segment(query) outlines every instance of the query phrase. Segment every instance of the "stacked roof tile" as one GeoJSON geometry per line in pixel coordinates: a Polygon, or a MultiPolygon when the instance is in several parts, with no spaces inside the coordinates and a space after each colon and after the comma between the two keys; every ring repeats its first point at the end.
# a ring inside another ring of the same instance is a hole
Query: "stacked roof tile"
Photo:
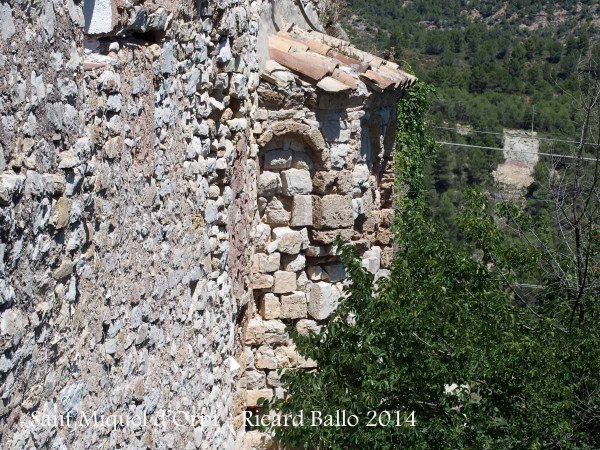
{"type": "Polygon", "coordinates": [[[283,72],[291,71],[327,92],[341,92],[355,90],[359,85],[359,80],[375,91],[380,92],[407,88],[415,84],[416,78],[400,69],[397,64],[357,49],[347,42],[316,31],[307,31],[294,27],[287,32],[281,31],[269,38],[269,50],[271,60],[267,61],[262,77],[271,83],[282,86],[290,81],[283,72]]]}

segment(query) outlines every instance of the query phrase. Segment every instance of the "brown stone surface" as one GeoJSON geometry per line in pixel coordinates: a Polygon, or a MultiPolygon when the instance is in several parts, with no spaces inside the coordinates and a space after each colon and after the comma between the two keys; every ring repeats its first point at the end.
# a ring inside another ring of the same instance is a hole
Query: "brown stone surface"
{"type": "Polygon", "coordinates": [[[294,292],[290,294],[286,294],[281,296],[281,318],[288,319],[298,319],[303,318],[307,316],[307,303],[306,294],[303,292],[294,292]]]}
{"type": "Polygon", "coordinates": [[[349,196],[335,195],[327,195],[323,196],[314,196],[313,201],[313,211],[314,227],[317,229],[336,229],[350,227],[354,226],[354,221],[352,209],[352,198],[349,196]]]}
{"type": "Polygon", "coordinates": [[[255,273],[271,273],[279,270],[281,257],[280,253],[275,252],[271,254],[260,253],[254,254],[255,268],[255,273]]]}
{"type": "Polygon", "coordinates": [[[274,273],[273,292],[277,294],[287,293],[295,291],[297,288],[296,280],[296,276],[295,272],[278,271],[274,273]]]}
{"type": "Polygon", "coordinates": [[[292,203],[292,209],[290,225],[294,227],[303,226],[313,226],[313,203],[312,196],[308,195],[294,195],[292,203]]]}
{"type": "Polygon", "coordinates": [[[252,289],[268,289],[272,287],[274,281],[273,276],[264,274],[254,274],[252,280],[252,289]]]}
{"type": "Polygon", "coordinates": [[[279,298],[275,295],[271,293],[267,293],[260,297],[259,304],[259,311],[261,315],[265,320],[276,319],[281,318],[281,304],[279,298]]]}
{"type": "Polygon", "coordinates": [[[321,244],[332,244],[335,240],[339,234],[344,241],[350,241],[353,235],[353,229],[347,229],[327,230],[321,230],[311,229],[309,232],[310,239],[315,242],[321,244]]]}
{"type": "Polygon", "coordinates": [[[246,403],[247,407],[254,407],[258,406],[258,401],[262,398],[269,400],[273,398],[273,391],[270,389],[263,389],[259,390],[247,390],[247,399],[246,403]]]}

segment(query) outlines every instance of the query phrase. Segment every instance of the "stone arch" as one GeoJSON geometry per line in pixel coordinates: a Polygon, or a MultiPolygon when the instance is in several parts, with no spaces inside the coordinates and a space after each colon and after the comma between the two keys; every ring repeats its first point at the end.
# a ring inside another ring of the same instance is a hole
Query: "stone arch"
{"type": "Polygon", "coordinates": [[[273,228],[284,226],[288,227],[303,227],[312,226],[312,221],[298,216],[299,211],[307,211],[298,203],[303,202],[312,205],[313,181],[319,162],[316,157],[322,153],[315,149],[298,133],[273,133],[269,139],[263,141],[259,148],[259,179],[257,195],[258,212],[261,222],[267,224],[273,228]]]}
{"type": "Polygon", "coordinates": [[[278,137],[287,137],[300,140],[307,145],[310,151],[310,155],[316,167],[321,170],[330,170],[330,151],[321,133],[318,129],[306,124],[287,120],[289,121],[277,121],[272,123],[263,133],[257,142],[260,148],[264,148],[274,139],[278,137]]]}
{"type": "Polygon", "coordinates": [[[352,171],[332,170],[329,147],[319,129],[294,121],[280,121],[269,124],[257,141],[258,147],[259,173],[257,191],[258,215],[259,223],[255,251],[253,289],[258,311],[262,319],[285,321],[290,325],[302,320],[315,321],[326,320],[336,307],[341,291],[341,284],[345,275],[344,270],[332,248],[332,243],[338,234],[348,241],[352,238],[354,226],[351,190],[352,171]]]}

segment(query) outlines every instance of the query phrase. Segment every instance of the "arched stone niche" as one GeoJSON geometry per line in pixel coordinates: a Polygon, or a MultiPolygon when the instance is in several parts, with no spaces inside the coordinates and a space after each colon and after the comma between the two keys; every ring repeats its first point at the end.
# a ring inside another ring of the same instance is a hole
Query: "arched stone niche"
{"type": "Polygon", "coordinates": [[[278,121],[272,123],[262,134],[256,143],[263,149],[274,139],[284,137],[304,143],[307,147],[313,158],[317,168],[326,170],[330,168],[329,148],[324,139],[322,134],[318,129],[305,124],[293,121],[278,121]]]}
{"type": "Polygon", "coordinates": [[[314,322],[327,319],[337,305],[345,273],[332,248],[333,239],[339,234],[350,241],[354,227],[354,219],[352,210],[351,177],[347,177],[345,185],[339,183],[331,169],[328,148],[319,130],[304,124],[286,121],[275,123],[264,132],[258,141],[260,173],[258,181],[257,199],[260,221],[259,230],[254,263],[254,279],[253,286],[259,312],[262,318],[268,320],[282,320],[294,324],[302,320],[314,322]]]}

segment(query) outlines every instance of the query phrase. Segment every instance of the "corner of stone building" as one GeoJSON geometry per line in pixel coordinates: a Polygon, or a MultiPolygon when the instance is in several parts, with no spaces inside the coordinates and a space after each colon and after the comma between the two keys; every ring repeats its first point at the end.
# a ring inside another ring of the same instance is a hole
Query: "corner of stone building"
{"type": "Polygon", "coordinates": [[[272,437],[245,429],[244,412],[255,407],[260,396],[284,396],[277,370],[286,367],[315,368],[315,363],[298,355],[284,328],[290,324],[303,333],[318,330],[335,309],[343,290],[344,274],[332,244],[338,233],[362,251],[364,264],[371,272],[383,274],[391,251],[389,229],[393,180],[390,174],[395,97],[367,88],[382,81],[375,72],[351,94],[324,91],[341,87],[329,79],[315,86],[295,72],[277,67],[277,77],[266,70],[271,34],[286,28],[310,23],[294,2],[180,0],[153,0],[138,4],[114,0],[66,1],[38,0],[31,9],[23,3],[0,3],[0,360],[0,433],[9,448],[86,448],[90,446],[170,448],[274,448],[272,437]],[[62,426],[45,427],[33,419],[33,415],[132,417],[145,415],[149,422],[166,412],[183,411],[211,418],[215,422],[172,428],[156,426],[85,427],[72,434],[62,426]]]}

